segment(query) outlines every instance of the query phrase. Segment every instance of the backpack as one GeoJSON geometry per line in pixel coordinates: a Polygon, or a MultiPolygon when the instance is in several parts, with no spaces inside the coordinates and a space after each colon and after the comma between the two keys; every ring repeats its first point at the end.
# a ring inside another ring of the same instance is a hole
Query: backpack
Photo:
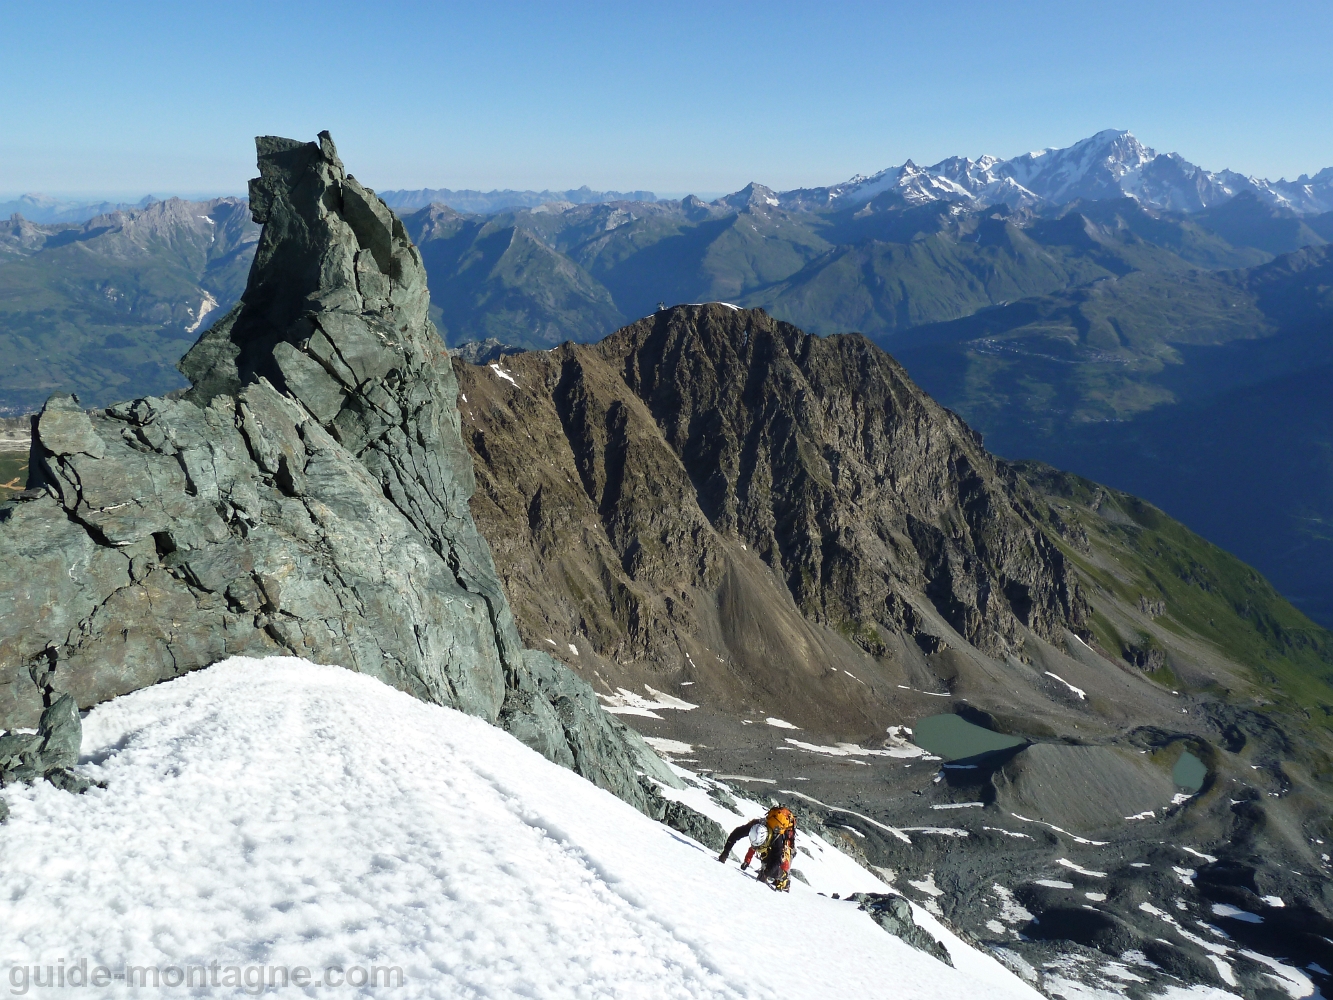
{"type": "Polygon", "coordinates": [[[781,834],[795,827],[794,815],[785,807],[777,806],[770,809],[765,818],[765,825],[775,834],[781,834]]]}

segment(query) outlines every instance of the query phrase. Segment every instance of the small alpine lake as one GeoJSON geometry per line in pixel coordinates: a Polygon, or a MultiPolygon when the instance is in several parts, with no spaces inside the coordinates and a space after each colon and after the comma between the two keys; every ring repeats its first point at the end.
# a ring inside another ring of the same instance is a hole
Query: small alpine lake
{"type": "Polygon", "coordinates": [[[1021,738],[997,733],[974,724],[955,714],[942,714],[918,720],[913,729],[914,742],[932,754],[951,761],[974,757],[1024,745],[1027,741],[1021,738]]]}

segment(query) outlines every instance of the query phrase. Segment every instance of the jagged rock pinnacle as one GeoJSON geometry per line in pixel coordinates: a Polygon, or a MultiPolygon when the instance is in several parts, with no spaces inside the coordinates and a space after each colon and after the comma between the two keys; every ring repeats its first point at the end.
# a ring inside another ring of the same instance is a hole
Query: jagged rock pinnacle
{"type": "Polygon", "coordinates": [[[257,139],[260,176],[250,183],[252,212],[264,228],[242,302],[203,335],[179,366],[194,385],[181,399],[148,398],[89,413],[68,395],[50,399],[34,426],[31,487],[24,500],[0,513],[0,558],[27,569],[26,579],[0,582],[0,727],[31,725],[44,704],[67,692],[81,708],[234,655],[291,654],[371,674],[415,696],[499,722],[530,746],[643,808],[652,808],[638,773],[677,782],[639,738],[601,711],[590,688],[547,654],[523,649],[487,547],[467,507],[474,484],[471,461],[460,438],[455,375],[428,314],[429,296],[419,255],[391,210],[345,171],[328,132],[314,144],[267,136],[257,139]]]}

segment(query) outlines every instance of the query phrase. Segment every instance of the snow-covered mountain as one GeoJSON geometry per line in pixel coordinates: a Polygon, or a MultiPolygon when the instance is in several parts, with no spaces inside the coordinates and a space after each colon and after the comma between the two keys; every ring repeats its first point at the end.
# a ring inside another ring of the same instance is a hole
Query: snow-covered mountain
{"type": "Polygon", "coordinates": [[[1096,200],[1129,196],[1154,207],[1193,213],[1225,201],[1248,189],[1268,203],[1304,214],[1333,211],[1333,166],[1311,177],[1303,175],[1295,181],[1259,179],[1227,170],[1213,173],[1187,161],[1177,153],[1158,153],[1125,130],[1105,130],[1065,148],[1049,148],[1008,159],[952,157],[923,168],[910,161],[869,176],[858,175],[836,186],[786,191],[777,196],[783,207],[813,209],[865,202],[891,191],[910,206],[935,201],[958,201],[981,207],[1001,203],[1017,208],[1044,204],[1059,206],[1079,199],[1096,200]]]}
{"type": "MultiPolygon", "coordinates": [[[[788,894],[774,893],[695,842],[655,821],[480,719],[414,699],[364,674],[290,658],[234,659],[98,706],[85,719],[81,773],[104,784],[76,797],[44,783],[7,789],[13,814],[0,829],[0,948],[14,992],[59,980],[67,995],[133,996],[159,981],[169,995],[194,995],[189,982],[257,995],[275,981],[277,995],[325,995],[329,987],[354,987],[347,995],[372,996],[388,985],[394,997],[498,997],[756,998],[893,996],[902,1000],[1040,1000],[1040,994],[993,958],[966,944],[918,906],[913,915],[949,951],[953,968],[887,933],[852,901],[831,895],[888,890],[876,876],[811,833],[798,834],[800,880],[788,894]]],[[[740,821],[696,786],[691,805],[740,821]]],[[[741,801],[746,816],[762,814],[764,805],[741,801]]]]}

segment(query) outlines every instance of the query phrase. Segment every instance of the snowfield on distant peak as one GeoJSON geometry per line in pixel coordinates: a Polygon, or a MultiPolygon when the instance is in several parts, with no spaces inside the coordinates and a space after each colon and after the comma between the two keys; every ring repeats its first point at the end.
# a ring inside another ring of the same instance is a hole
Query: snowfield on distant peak
{"type": "MultiPolygon", "coordinates": [[[[331,995],[321,977],[337,975],[337,995],[412,997],[747,997],[1038,998],[1038,994],[992,959],[934,926],[959,966],[953,970],[881,930],[852,903],[819,896],[815,889],[871,890],[876,879],[844,856],[807,836],[823,861],[798,856],[813,888],[794,882],[790,895],[772,893],[687,838],[664,827],[478,719],[415,700],[365,675],[290,658],[235,659],[99,706],[85,720],[82,772],[106,784],[77,797],[43,784],[5,789],[13,814],[0,831],[0,951],[6,984],[18,966],[106,967],[113,974],[132,964],[171,986],[200,967],[224,986],[259,969],[308,970],[310,986],[279,988],[277,994],[331,995]],[[355,989],[373,967],[402,970],[403,986],[355,989]]],[[[60,995],[133,996],[143,991],[114,980],[102,990],[68,988],[60,995]]]]}

